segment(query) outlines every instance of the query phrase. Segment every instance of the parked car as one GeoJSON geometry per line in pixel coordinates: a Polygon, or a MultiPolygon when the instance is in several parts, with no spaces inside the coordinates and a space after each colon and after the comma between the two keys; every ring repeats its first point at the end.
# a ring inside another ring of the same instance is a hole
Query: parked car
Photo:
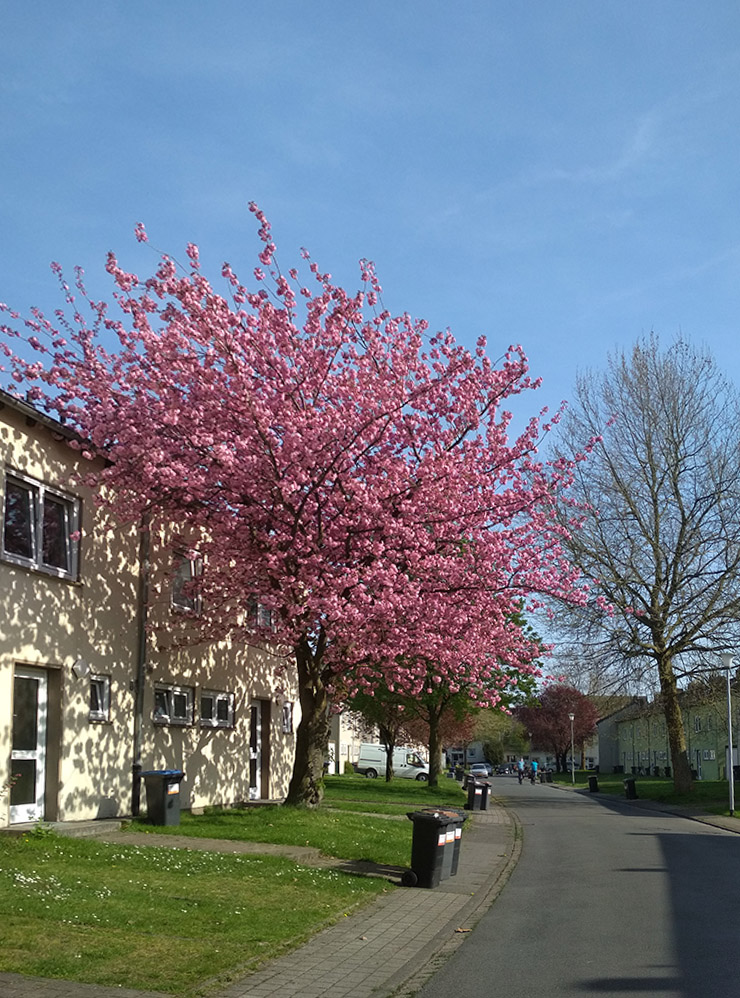
{"type": "Polygon", "coordinates": [[[511,764],[500,764],[496,769],[496,775],[510,775],[513,771],[511,764]]]}
{"type": "Polygon", "coordinates": [[[488,765],[485,763],[475,763],[470,768],[470,776],[474,779],[483,779],[487,780],[490,775],[488,765]]]}
{"type": "MultiPolygon", "coordinates": [[[[401,746],[394,749],[393,760],[393,772],[396,777],[427,781],[429,777],[428,765],[417,752],[410,748],[401,746]]],[[[385,774],[386,768],[386,751],[383,745],[363,743],[360,747],[358,762],[354,764],[355,771],[359,774],[374,779],[385,774]]]]}

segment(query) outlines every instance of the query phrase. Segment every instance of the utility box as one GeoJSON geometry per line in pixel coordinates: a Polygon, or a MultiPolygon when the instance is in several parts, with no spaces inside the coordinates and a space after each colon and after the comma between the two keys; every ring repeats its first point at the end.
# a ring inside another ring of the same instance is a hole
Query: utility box
{"type": "Polygon", "coordinates": [[[147,806],[147,816],[150,823],[157,825],[169,826],[180,825],[180,785],[185,773],[180,770],[152,770],[141,772],[145,782],[147,806]]]}

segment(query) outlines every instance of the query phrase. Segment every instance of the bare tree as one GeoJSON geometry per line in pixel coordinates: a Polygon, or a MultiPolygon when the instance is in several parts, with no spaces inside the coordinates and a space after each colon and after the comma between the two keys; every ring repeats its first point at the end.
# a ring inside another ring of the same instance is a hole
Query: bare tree
{"type": "Polygon", "coordinates": [[[679,338],[665,350],[652,334],[627,351],[611,355],[604,373],[582,375],[577,380],[575,402],[562,424],[561,453],[574,455],[591,439],[594,449],[577,466],[572,496],[581,506],[562,510],[564,518],[581,518],[569,541],[570,554],[593,585],[598,598],[569,623],[579,626],[579,641],[616,670],[632,669],[641,682],[657,679],[666,718],[676,790],[691,789],[691,775],[678,695],[679,679],[701,661],[705,667],[716,652],[731,648],[740,610],[740,431],[737,396],[710,355],[679,338]]]}

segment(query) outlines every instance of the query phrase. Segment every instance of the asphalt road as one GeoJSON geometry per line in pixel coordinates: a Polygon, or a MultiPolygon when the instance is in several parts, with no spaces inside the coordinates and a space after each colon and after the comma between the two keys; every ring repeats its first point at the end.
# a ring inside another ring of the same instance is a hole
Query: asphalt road
{"type": "Polygon", "coordinates": [[[420,998],[560,998],[578,996],[601,998],[740,998],[740,836],[678,816],[642,810],[615,799],[558,789],[547,785],[519,785],[515,777],[493,778],[493,793],[517,813],[523,830],[523,852],[502,894],[450,960],[420,992],[420,998]]]}

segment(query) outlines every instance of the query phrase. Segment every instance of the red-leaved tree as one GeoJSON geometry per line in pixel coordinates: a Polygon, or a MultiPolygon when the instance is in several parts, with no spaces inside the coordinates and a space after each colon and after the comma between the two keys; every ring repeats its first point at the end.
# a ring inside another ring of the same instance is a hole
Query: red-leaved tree
{"type": "Polygon", "coordinates": [[[465,680],[485,702],[496,703],[498,662],[526,671],[541,650],[511,621],[522,600],[539,593],[575,601],[584,598],[575,573],[564,557],[553,503],[572,475],[567,462],[545,465],[536,458],[537,441],[545,429],[536,417],[511,441],[505,400],[537,385],[530,380],[524,352],[512,347],[497,366],[487,356],[482,338],[473,353],[456,344],[449,332],[428,336],[425,322],[385,311],[372,265],[361,262],[363,289],[350,295],[303,254],[310,279],[302,284],[297,270],[279,271],[268,221],[254,204],[262,247],[249,290],[225,264],[222,294],[201,273],[196,246],[189,245],[185,271],[166,255],[147,281],[125,271],[111,253],[106,268],[115,282],[116,315],[86,294],[80,271],[73,288],[62,281],[70,315],[21,317],[2,306],[8,318],[1,328],[15,378],[31,398],[72,425],[109,463],[98,479],[101,499],[121,521],[156,520],[198,533],[206,567],[201,579],[204,632],[252,638],[254,596],[272,611],[274,631],[264,636],[286,650],[298,673],[301,713],[288,803],[313,806],[320,800],[329,697],[339,678],[342,690],[367,688],[381,674],[388,687],[413,694],[427,683],[427,662],[434,661],[454,693],[459,662],[465,662],[465,680]],[[23,362],[12,338],[21,337],[39,354],[36,363],[23,362]]]}
{"type": "Polygon", "coordinates": [[[576,689],[565,685],[553,685],[546,688],[540,696],[538,705],[517,707],[514,712],[515,716],[527,729],[531,741],[537,746],[553,753],[556,757],[558,771],[566,769],[566,757],[572,745],[581,745],[593,735],[599,715],[596,707],[589,698],[576,689]],[[571,712],[574,716],[572,733],[570,717],[571,712]]]}

